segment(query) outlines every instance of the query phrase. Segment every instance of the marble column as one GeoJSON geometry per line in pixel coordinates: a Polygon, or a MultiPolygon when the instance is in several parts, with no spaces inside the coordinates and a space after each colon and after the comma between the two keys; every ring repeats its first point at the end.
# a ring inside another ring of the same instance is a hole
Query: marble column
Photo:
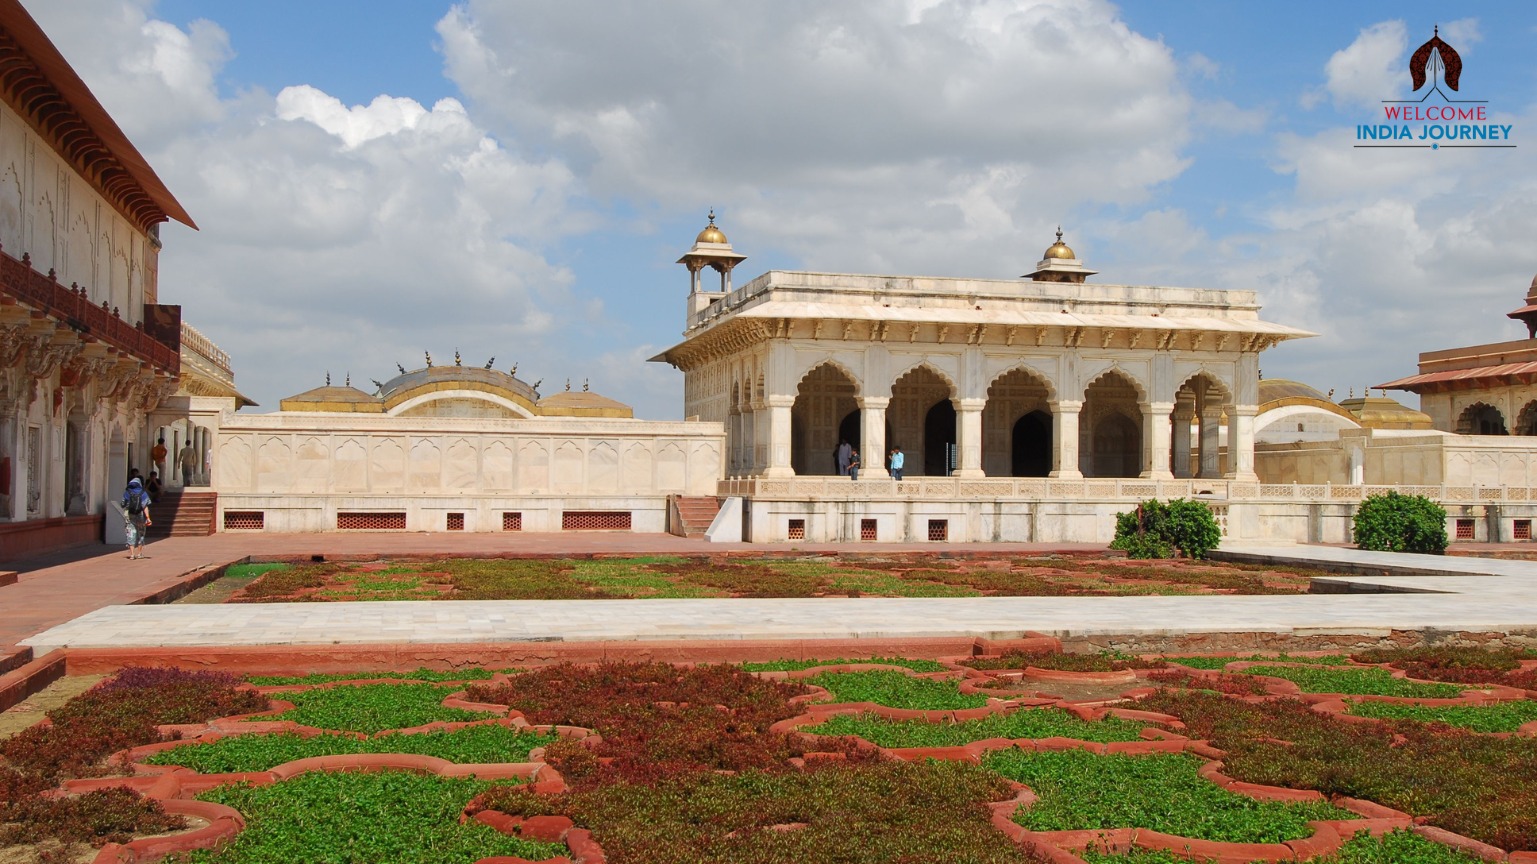
{"type": "Polygon", "coordinates": [[[1229,479],[1254,482],[1258,480],[1254,467],[1254,421],[1257,410],[1255,406],[1243,406],[1229,409],[1229,425],[1228,462],[1229,468],[1225,475],[1229,479]]]}
{"type": "Polygon", "coordinates": [[[982,412],[986,403],[986,399],[961,399],[956,401],[957,413],[957,439],[959,443],[959,464],[953,476],[967,478],[979,478],[985,476],[982,467],[982,412]]]}
{"type": "Polygon", "coordinates": [[[1220,422],[1221,408],[1214,406],[1203,408],[1200,414],[1199,439],[1200,446],[1199,477],[1209,479],[1221,476],[1220,463],[1220,422]]]}
{"type": "Polygon", "coordinates": [[[889,397],[862,397],[857,400],[861,411],[860,476],[866,478],[876,478],[886,476],[884,471],[886,411],[890,401],[889,397]]]}
{"type": "Polygon", "coordinates": [[[768,449],[769,461],[763,473],[764,477],[792,477],[795,473],[791,464],[791,454],[792,410],[795,399],[790,396],[770,396],[766,398],[768,418],[768,449]]]}
{"type": "Polygon", "coordinates": [[[1053,424],[1053,459],[1050,477],[1064,479],[1083,479],[1079,464],[1079,414],[1084,402],[1063,400],[1049,403],[1053,424]]]}
{"type": "Polygon", "coordinates": [[[1167,402],[1156,402],[1143,405],[1143,470],[1139,476],[1150,479],[1172,479],[1173,475],[1170,469],[1170,451],[1171,435],[1170,416],[1174,405],[1167,402]]]}
{"type": "Polygon", "coordinates": [[[1193,396],[1182,396],[1175,405],[1171,415],[1172,419],[1172,442],[1173,456],[1172,473],[1175,478],[1189,478],[1191,474],[1190,466],[1192,451],[1192,428],[1191,424],[1195,414],[1195,401],[1193,396]]]}

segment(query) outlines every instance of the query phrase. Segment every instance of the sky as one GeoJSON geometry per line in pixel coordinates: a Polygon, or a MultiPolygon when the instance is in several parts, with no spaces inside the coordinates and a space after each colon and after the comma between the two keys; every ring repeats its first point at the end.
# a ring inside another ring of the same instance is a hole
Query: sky
{"type": "Polygon", "coordinates": [[[681,339],[689,281],[678,260],[711,210],[745,262],[735,272],[738,286],[769,268],[1012,279],[1031,270],[1059,226],[1099,282],[1256,290],[1264,318],[1319,333],[1263,353],[1262,371],[1344,395],[1415,372],[1418,352],[1525,337],[1505,313],[1520,306],[1537,267],[1537,3],[1107,1],[1089,0],[767,0],[587,4],[550,0],[262,0],[22,0],[198,224],[162,226],[159,295],[232,356],[238,387],[269,411],[285,396],[348,378],[363,390],[432,359],[511,369],[546,395],[585,384],[657,420],[682,416],[682,373],[645,360],[681,339]],[[1382,123],[1384,101],[1415,98],[1407,63],[1436,27],[1464,61],[1457,99],[1480,100],[1514,148],[1357,149],[1357,126],[1382,123]]]}

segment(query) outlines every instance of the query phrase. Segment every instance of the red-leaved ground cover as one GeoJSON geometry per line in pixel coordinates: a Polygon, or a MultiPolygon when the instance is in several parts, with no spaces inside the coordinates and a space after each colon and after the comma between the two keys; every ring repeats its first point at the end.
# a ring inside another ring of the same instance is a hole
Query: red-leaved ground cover
{"type": "MultiPolygon", "coordinates": [[[[722,665],[681,668],[663,663],[610,663],[592,667],[561,664],[519,675],[502,684],[473,684],[466,690],[471,701],[506,705],[523,713],[531,723],[581,726],[598,731],[604,741],[595,749],[573,742],[558,742],[547,747],[545,758],[573,783],[646,782],[704,771],[758,769],[768,771],[789,770],[789,759],[803,755],[807,747],[799,736],[768,731],[772,724],[798,713],[788,700],[807,691],[802,686],[759,679],[735,666],[722,665]]],[[[841,748],[855,752],[852,744],[841,748]]]]}
{"type": "Polygon", "coordinates": [[[47,839],[98,844],[184,826],[182,818],[167,815],[158,803],[125,789],[107,789],[76,796],[56,797],[44,794],[61,778],[96,776],[110,772],[102,759],[116,750],[160,740],[156,725],[201,722],[235,714],[264,710],[268,700],[240,686],[240,678],[224,673],[130,667],[46,715],[48,722],[36,724],[5,742],[0,755],[0,846],[39,843],[47,839]]]}
{"type": "Polygon", "coordinates": [[[1495,684],[1537,691],[1537,668],[1522,669],[1522,660],[1537,660],[1537,653],[1510,649],[1485,649],[1469,647],[1433,647],[1407,650],[1401,649],[1366,651],[1352,655],[1352,659],[1365,663],[1389,663],[1416,679],[1472,684],[1495,684]]]}

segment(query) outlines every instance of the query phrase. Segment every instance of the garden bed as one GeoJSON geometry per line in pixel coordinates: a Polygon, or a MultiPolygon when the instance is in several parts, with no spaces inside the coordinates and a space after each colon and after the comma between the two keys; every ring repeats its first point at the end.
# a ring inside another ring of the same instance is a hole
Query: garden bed
{"type": "MultiPolygon", "coordinates": [[[[492,856],[616,864],[961,861],[1012,864],[1048,860],[1161,864],[1184,852],[1235,861],[1308,859],[1321,864],[1462,864],[1453,848],[1490,844],[1511,861],[1537,860],[1537,736],[1464,732],[1435,715],[1352,719],[1319,709],[1332,702],[1355,709],[1367,703],[1339,691],[1301,695],[1276,670],[1322,670],[1346,690],[1358,680],[1401,682],[1413,654],[1372,657],[1382,668],[1337,658],[1249,655],[1167,664],[1163,658],[1019,655],[1005,664],[916,657],[797,659],[740,666],[649,663],[558,664],[529,669],[378,672],[238,680],[223,674],[130,669],[70,702],[0,748],[0,836],[101,846],[100,861],[147,861],[178,848],[176,861],[221,864],[277,860],[471,862],[492,856]],[[1018,692],[1021,661],[1064,677],[1137,673],[1124,698],[1074,701],[1018,692]],[[127,818],[114,825],[89,814],[103,811],[127,818]]],[[[1532,701],[1483,695],[1459,697],[1460,707],[1526,716],[1532,701]]],[[[1370,703],[1440,711],[1446,701],[1375,696],[1370,703]]]]}
{"type": "Polygon", "coordinates": [[[895,555],[884,558],[822,556],[795,560],[657,556],[580,559],[529,558],[394,560],[292,564],[270,562],[230,566],[223,581],[240,587],[234,590],[219,582],[183,602],[323,602],[383,600],[458,600],[748,597],[767,598],[832,597],[1121,596],[1131,595],[1294,594],[1306,592],[1314,572],[1205,561],[1134,561],[1108,556],[1094,559],[997,557],[935,560],[932,556],[895,555]]]}

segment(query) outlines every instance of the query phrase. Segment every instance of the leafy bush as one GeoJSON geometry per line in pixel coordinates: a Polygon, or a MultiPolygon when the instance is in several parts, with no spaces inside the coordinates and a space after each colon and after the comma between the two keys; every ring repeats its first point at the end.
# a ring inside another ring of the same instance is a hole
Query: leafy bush
{"type": "Polygon", "coordinates": [[[1358,547],[1365,550],[1442,554],[1448,544],[1445,522],[1447,517],[1446,511],[1428,498],[1389,491],[1385,494],[1368,496],[1359,506],[1353,520],[1353,535],[1358,547]]]}
{"type": "Polygon", "coordinates": [[[1184,499],[1174,499],[1167,504],[1154,500],[1144,501],[1136,510],[1117,514],[1116,535],[1111,548],[1126,551],[1131,558],[1170,558],[1177,550],[1183,557],[1198,559],[1203,558],[1221,542],[1221,531],[1211,510],[1202,502],[1184,499]]]}

